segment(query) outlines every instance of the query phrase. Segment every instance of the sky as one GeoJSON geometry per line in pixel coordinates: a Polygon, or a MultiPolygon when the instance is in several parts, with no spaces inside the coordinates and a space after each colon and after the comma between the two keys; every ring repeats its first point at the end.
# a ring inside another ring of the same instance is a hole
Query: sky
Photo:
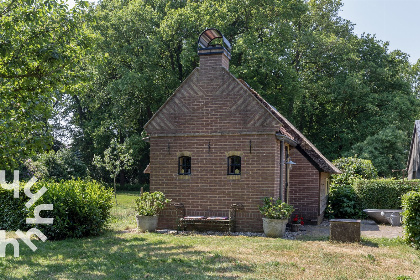
{"type": "MultiPolygon", "coordinates": [[[[398,49],[410,55],[409,61],[414,64],[420,57],[420,0],[342,0],[343,6],[339,14],[341,17],[349,20],[355,24],[354,31],[358,36],[364,33],[375,34],[378,40],[389,42],[389,51],[398,49]]],[[[74,0],[67,0],[72,7],[74,4],[74,0]]]]}
{"type": "Polygon", "coordinates": [[[420,0],[342,0],[343,6],[339,14],[341,17],[349,20],[355,24],[354,31],[358,36],[364,33],[375,34],[377,39],[383,41],[389,41],[389,51],[398,49],[410,55],[409,61],[414,64],[420,57],[420,0]]]}

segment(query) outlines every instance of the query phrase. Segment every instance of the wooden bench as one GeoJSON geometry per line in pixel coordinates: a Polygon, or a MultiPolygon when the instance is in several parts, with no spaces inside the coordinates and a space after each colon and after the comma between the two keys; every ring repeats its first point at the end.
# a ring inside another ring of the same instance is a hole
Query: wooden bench
{"type": "Polygon", "coordinates": [[[236,228],[236,211],[244,209],[243,204],[231,204],[229,211],[229,217],[215,216],[208,216],[210,217],[202,216],[187,216],[186,213],[185,206],[181,203],[176,203],[172,205],[177,209],[177,230],[185,230],[189,227],[198,230],[205,230],[210,228],[215,230],[224,231],[235,232],[236,228]]]}

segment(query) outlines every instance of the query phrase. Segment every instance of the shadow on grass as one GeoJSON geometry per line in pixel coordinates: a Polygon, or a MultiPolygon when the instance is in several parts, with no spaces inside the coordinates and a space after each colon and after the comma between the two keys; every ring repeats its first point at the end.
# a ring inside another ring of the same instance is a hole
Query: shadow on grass
{"type": "Polygon", "coordinates": [[[197,250],[187,245],[175,245],[156,235],[151,234],[146,237],[134,235],[123,236],[115,233],[108,233],[101,237],[78,239],[71,239],[60,241],[48,241],[44,243],[40,241],[33,241],[38,248],[37,252],[33,252],[21,242],[20,258],[13,258],[12,246],[7,247],[6,258],[0,259],[0,268],[5,279],[130,279],[238,279],[240,274],[252,271],[251,267],[242,264],[235,259],[223,256],[217,253],[197,250]]]}

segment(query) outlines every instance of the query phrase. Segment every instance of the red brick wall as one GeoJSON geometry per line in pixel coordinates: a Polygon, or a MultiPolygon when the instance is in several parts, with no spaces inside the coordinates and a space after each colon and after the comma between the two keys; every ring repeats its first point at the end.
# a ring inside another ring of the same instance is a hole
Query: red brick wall
{"type": "MultiPolygon", "coordinates": [[[[257,208],[262,204],[262,198],[266,196],[279,197],[280,179],[280,143],[274,135],[280,128],[280,123],[239,81],[228,72],[228,61],[224,55],[200,56],[200,66],[183,83],[154,116],[144,128],[150,136],[150,191],[162,191],[175,203],[181,203],[185,205],[187,215],[219,216],[228,216],[230,204],[241,203],[246,209],[237,213],[237,231],[262,231],[262,217],[257,208]],[[239,179],[233,179],[227,176],[227,152],[242,152],[242,173],[239,179]],[[181,151],[191,153],[192,173],[188,178],[178,175],[178,156],[181,151]]],[[[291,151],[293,161],[297,162],[290,175],[290,195],[291,201],[307,219],[316,219],[319,211],[319,172],[302,156],[291,151]]],[[[169,208],[161,213],[159,220],[159,228],[175,228],[176,212],[169,208]]]]}
{"type": "MultiPolygon", "coordinates": [[[[150,136],[165,134],[200,134],[223,133],[244,133],[249,132],[274,133],[280,129],[281,124],[244,86],[223,67],[217,67],[201,69],[201,65],[200,68],[196,69],[178,89],[174,95],[168,100],[149,122],[145,128],[150,136]]],[[[206,57],[199,57],[203,59],[206,57]]]]}
{"type": "MultiPolygon", "coordinates": [[[[278,182],[278,162],[276,150],[278,145],[274,134],[271,135],[224,135],[207,137],[203,136],[191,137],[152,137],[150,144],[151,171],[150,176],[151,191],[161,191],[174,202],[179,202],[185,205],[187,215],[222,216],[228,216],[230,205],[234,203],[242,203],[246,209],[237,213],[237,231],[262,231],[262,217],[258,210],[264,196],[274,196],[274,189],[278,182]],[[231,151],[243,153],[240,179],[230,179],[227,175],[227,160],[226,153],[231,151]],[[178,175],[178,152],[190,152],[192,165],[190,178],[184,179],[178,175]],[[210,153],[208,147],[210,141],[210,153]],[[168,142],[170,147],[168,152],[168,142]]],[[[167,209],[159,216],[159,228],[175,228],[175,222],[176,218],[175,211],[167,209]]]]}
{"type": "Polygon", "coordinates": [[[225,55],[217,54],[213,54],[215,55],[201,55],[200,58],[200,69],[207,71],[211,70],[211,68],[216,66],[217,67],[221,66],[228,70],[229,68],[229,58],[225,55]]]}
{"type": "Polygon", "coordinates": [[[320,197],[319,189],[320,187],[320,172],[296,149],[291,149],[290,153],[292,160],[296,163],[290,172],[290,180],[289,201],[296,209],[295,214],[302,215],[306,221],[314,220],[314,222],[318,220],[319,213],[320,197]]]}

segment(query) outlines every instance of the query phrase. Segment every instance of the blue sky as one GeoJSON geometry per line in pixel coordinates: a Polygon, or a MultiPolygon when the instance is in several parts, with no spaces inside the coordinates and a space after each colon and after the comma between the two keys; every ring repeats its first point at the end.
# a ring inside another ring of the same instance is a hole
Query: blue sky
{"type": "Polygon", "coordinates": [[[415,64],[420,57],[420,0],[342,0],[343,6],[339,15],[355,24],[354,30],[356,34],[360,35],[363,33],[375,34],[377,39],[389,42],[389,50],[393,50],[398,49],[410,55],[410,62],[415,64]]]}

